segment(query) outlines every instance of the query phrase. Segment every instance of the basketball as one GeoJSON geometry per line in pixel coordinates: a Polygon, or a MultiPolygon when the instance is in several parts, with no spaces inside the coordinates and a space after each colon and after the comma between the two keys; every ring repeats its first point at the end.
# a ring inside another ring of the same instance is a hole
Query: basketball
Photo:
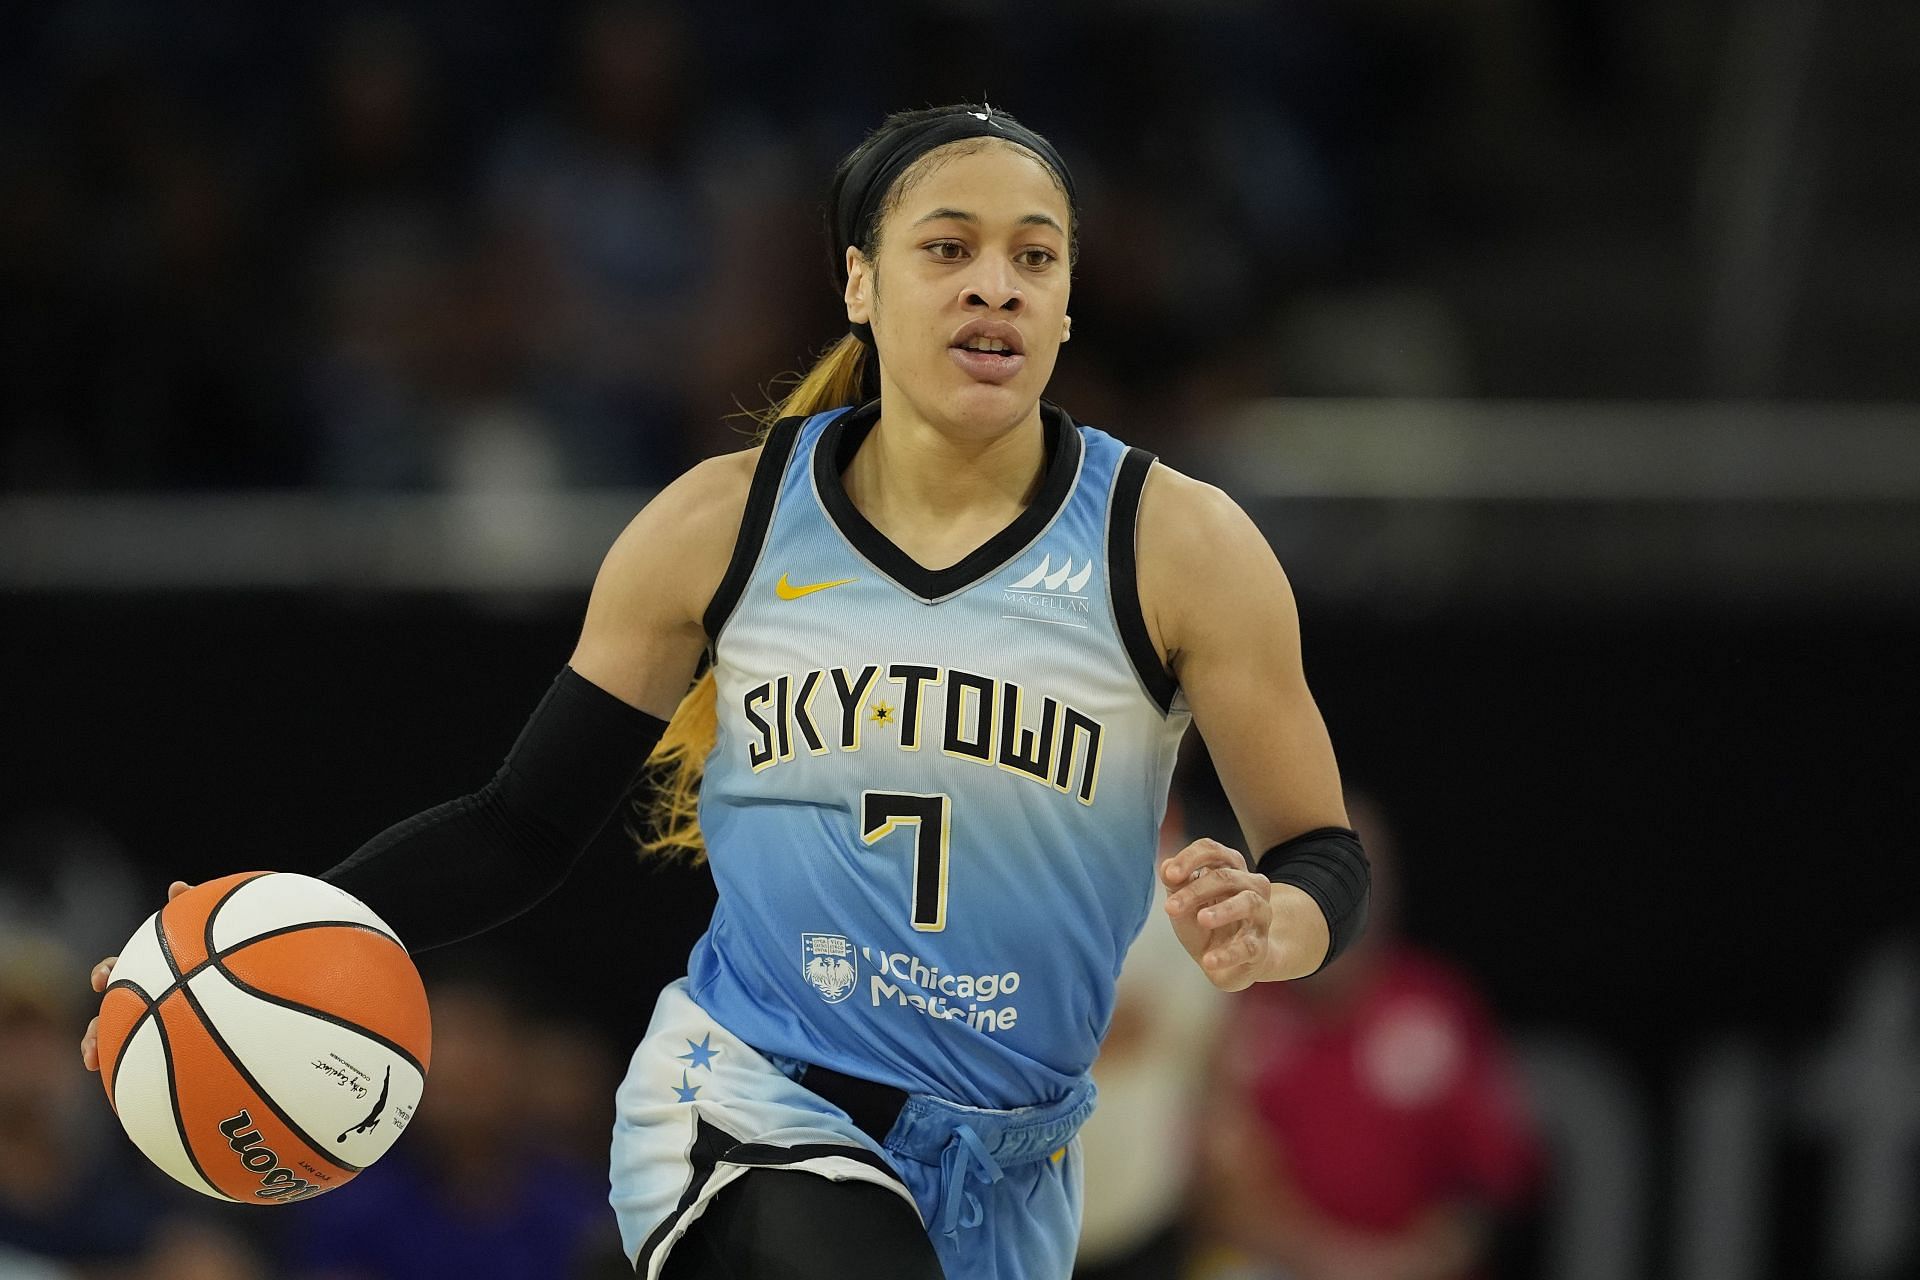
{"type": "Polygon", "coordinates": [[[340,1187],[385,1153],[406,1127],[419,1103],[430,1059],[430,1021],[424,987],[405,948],[385,923],[354,896],[314,877],[253,871],[210,881],[184,892],[144,922],[123,947],[102,1000],[99,1025],[100,1075],[110,1103],[133,1143],[165,1173],[205,1196],[248,1204],[288,1204],[340,1187]]]}

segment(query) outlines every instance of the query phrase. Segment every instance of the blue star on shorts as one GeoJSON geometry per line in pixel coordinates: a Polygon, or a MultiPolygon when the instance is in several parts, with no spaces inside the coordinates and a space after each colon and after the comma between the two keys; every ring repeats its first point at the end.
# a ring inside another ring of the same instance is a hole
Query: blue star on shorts
{"type": "Polygon", "coordinates": [[[690,1103],[695,1101],[700,1086],[689,1086],[686,1074],[683,1069],[681,1082],[678,1087],[670,1086],[677,1095],[677,1101],[681,1103],[690,1103]]]}
{"type": "Polygon", "coordinates": [[[690,1053],[678,1055],[680,1059],[689,1061],[692,1069],[704,1068],[712,1071],[711,1061],[720,1051],[710,1046],[710,1032],[697,1044],[688,1038],[690,1053]]]}

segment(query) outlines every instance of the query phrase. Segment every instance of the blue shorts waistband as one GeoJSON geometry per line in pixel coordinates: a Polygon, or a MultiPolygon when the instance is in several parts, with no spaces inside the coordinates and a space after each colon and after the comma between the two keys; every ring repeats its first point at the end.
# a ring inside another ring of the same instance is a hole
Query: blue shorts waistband
{"type": "Polygon", "coordinates": [[[970,1107],[925,1094],[909,1094],[883,1145],[888,1151],[927,1164],[939,1164],[945,1150],[962,1127],[969,1128],[997,1163],[1011,1167],[1050,1156],[1068,1144],[1091,1113],[1097,1096],[1092,1080],[1086,1078],[1061,1099],[1048,1103],[1006,1110],[970,1107]]]}

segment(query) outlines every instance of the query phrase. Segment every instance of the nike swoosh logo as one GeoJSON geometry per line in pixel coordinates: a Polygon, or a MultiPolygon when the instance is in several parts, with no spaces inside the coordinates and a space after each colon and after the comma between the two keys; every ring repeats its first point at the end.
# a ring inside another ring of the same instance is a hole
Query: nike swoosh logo
{"type": "Polygon", "coordinates": [[[843,579],[796,586],[789,583],[787,575],[783,573],[775,585],[776,595],[783,600],[795,600],[811,594],[857,581],[853,578],[843,579]]]}

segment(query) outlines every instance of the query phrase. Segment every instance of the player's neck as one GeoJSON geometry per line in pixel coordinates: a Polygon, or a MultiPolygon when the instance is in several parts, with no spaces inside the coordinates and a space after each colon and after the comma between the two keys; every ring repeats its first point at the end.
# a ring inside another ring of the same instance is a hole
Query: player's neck
{"type": "Polygon", "coordinates": [[[923,420],[908,407],[885,410],[845,471],[844,484],[849,498],[875,527],[918,560],[915,548],[959,546],[955,559],[1012,521],[1030,503],[1042,480],[1046,459],[1044,431],[1037,403],[1029,416],[1010,429],[985,439],[968,439],[923,420]]]}

